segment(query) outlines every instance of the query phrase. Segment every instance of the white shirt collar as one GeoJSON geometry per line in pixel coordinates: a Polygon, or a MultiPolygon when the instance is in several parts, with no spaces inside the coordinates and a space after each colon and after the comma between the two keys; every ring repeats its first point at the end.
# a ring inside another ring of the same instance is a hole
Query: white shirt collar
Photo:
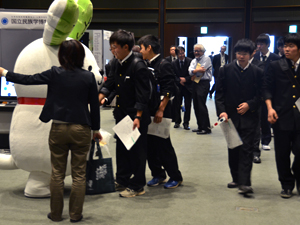
{"type": "Polygon", "coordinates": [[[131,50],[130,52],[121,62],[119,59],[119,62],[121,65],[133,54],[131,50]]]}
{"type": "Polygon", "coordinates": [[[295,68],[295,70],[296,72],[299,66],[300,61],[300,57],[295,64],[293,60],[291,60],[292,64],[295,68]]]}
{"type": "Polygon", "coordinates": [[[244,70],[246,70],[249,66],[250,64],[248,60],[248,63],[245,68],[242,68],[239,63],[238,60],[236,62],[239,67],[244,70]]]}
{"type": "Polygon", "coordinates": [[[155,55],[152,59],[149,60],[149,64],[150,63],[154,60],[159,56],[161,55],[159,54],[155,55]]]}
{"type": "MultiPolygon", "coordinates": [[[[269,57],[270,53],[269,49],[268,52],[263,56],[266,56],[266,59],[269,57]]],[[[261,51],[260,53],[260,57],[261,59],[263,55],[261,51]]]]}

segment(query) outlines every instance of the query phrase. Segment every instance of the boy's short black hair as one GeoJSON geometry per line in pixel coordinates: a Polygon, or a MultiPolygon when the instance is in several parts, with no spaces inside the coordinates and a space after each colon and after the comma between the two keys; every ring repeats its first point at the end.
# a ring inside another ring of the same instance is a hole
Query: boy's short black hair
{"type": "Polygon", "coordinates": [[[299,50],[300,48],[300,35],[297,33],[291,33],[287,34],[284,38],[284,44],[291,43],[295,44],[298,48],[299,50]]]}
{"type": "Polygon", "coordinates": [[[59,62],[62,67],[67,70],[73,70],[76,68],[82,68],[84,63],[85,53],[84,47],[82,45],[79,41],[71,39],[72,40],[67,40],[62,42],[59,49],[58,56],[59,62]]]}
{"type": "Polygon", "coordinates": [[[281,37],[277,40],[277,49],[279,47],[283,47],[284,45],[284,39],[285,38],[281,37]]]}
{"type": "Polygon", "coordinates": [[[129,51],[131,51],[135,43],[133,34],[131,32],[124,30],[117,30],[119,31],[115,31],[111,36],[109,40],[110,45],[114,43],[116,43],[122,47],[127,44],[129,49],[129,51]]]}
{"type": "Polygon", "coordinates": [[[143,45],[146,49],[149,46],[151,46],[154,53],[156,54],[160,53],[160,48],[159,39],[153,35],[149,34],[150,35],[146,35],[142,37],[138,40],[138,45],[143,45]]]}
{"type": "Polygon", "coordinates": [[[259,43],[265,43],[268,47],[270,44],[270,39],[269,34],[265,33],[263,33],[259,35],[256,40],[256,44],[259,43]]]}
{"type": "Polygon", "coordinates": [[[179,54],[179,51],[181,51],[185,52],[185,48],[181,46],[179,46],[178,45],[177,50],[179,54]]]}
{"type": "Polygon", "coordinates": [[[239,41],[235,44],[234,49],[235,54],[237,52],[247,52],[251,55],[254,51],[255,50],[255,46],[254,42],[248,39],[240,39],[242,40],[237,40],[239,41]]]}

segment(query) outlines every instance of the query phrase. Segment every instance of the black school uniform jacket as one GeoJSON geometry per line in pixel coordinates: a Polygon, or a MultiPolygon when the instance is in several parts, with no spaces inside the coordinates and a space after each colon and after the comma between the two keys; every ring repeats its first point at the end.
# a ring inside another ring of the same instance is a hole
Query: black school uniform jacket
{"type": "Polygon", "coordinates": [[[290,60],[285,58],[279,60],[271,63],[266,73],[263,85],[263,95],[264,99],[271,99],[272,103],[272,106],[277,113],[278,119],[275,125],[279,127],[279,129],[284,130],[300,130],[300,115],[299,111],[295,105],[296,100],[300,97],[300,69],[299,67],[296,73],[290,60]]]}
{"type": "Polygon", "coordinates": [[[100,121],[99,104],[97,86],[94,75],[91,72],[78,68],[73,71],[63,69],[62,67],[57,67],[53,66],[51,69],[31,76],[8,72],[6,76],[7,81],[10,81],[16,83],[28,85],[34,85],[47,84],[48,88],[46,101],[40,116],[40,120],[43,122],[48,122],[52,119],[76,124],[89,125],[92,130],[100,130],[100,121]],[[88,105],[90,103],[90,110],[89,112],[88,105]]]}
{"type": "Polygon", "coordinates": [[[245,129],[254,128],[257,126],[259,113],[257,110],[260,104],[261,92],[260,92],[263,74],[262,70],[257,67],[250,64],[246,70],[242,70],[237,64],[235,59],[235,61],[220,68],[219,76],[216,85],[216,93],[215,100],[217,115],[218,117],[222,112],[226,112],[233,122],[237,129],[245,129]],[[238,105],[244,102],[247,102],[249,106],[249,110],[243,115],[238,114],[237,111],[238,105]]]}
{"type": "MultiPolygon", "coordinates": [[[[160,95],[162,96],[166,96],[172,98],[175,94],[175,84],[175,75],[173,70],[172,65],[169,61],[165,60],[164,61],[160,54],[158,57],[153,60],[150,64],[150,68],[151,66],[153,68],[155,72],[154,72],[157,79],[157,83],[159,84],[160,88],[160,95]]],[[[172,118],[171,103],[171,101],[169,101],[164,111],[163,117],[166,118],[172,118]]]]}
{"type": "Polygon", "coordinates": [[[132,60],[136,57],[133,53],[126,61],[121,64],[120,65],[119,60],[115,60],[115,64],[111,66],[111,75],[104,84],[100,91],[100,92],[107,96],[108,96],[110,92],[115,91],[116,97],[116,107],[114,111],[115,118],[117,123],[121,120],[127,115],[129,115],[133,121],[138,109],[139,110],[143,111],[142,118],[141,122],[145,122],[148,124],[150,123],[150,119],[148,111],[148,103],[150,96],[150,86],[149,77],[152,76],[146,65],[143,60],[139,58],[136,63],[132,60]]]}

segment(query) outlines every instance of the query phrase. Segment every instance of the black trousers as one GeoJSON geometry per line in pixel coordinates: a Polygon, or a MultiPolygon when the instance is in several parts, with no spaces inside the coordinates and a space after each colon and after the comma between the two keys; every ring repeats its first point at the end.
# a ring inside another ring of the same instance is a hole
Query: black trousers
{"type": "Polygon", "coordinates": [[[159,177],[166,178],[166,171],[170,179],[177,181],[183,181],[182,176],[180,170],[179,172],[177,157],[174,149],[172,145],[170,137],[166,139],[151,135],[147,135],[148,137],[148,153],[147,151],[148,159],[148,165],[151,171],[152,176],[155,177],[159,177]]]}
{"type": "Polygon", "coordinates": [[[271,125],[268,121],[268,111],[265,103],[263,102],[262,101],[261,110],[261,144],[264,145],[269,145],[269,144],[271,141],[271,125]]]}
{"type": "Polygon", "coordinates": [[[255,133],[255,129],[242,129],[244,130],[237,129],[242,141],[243,141],[243,145],[240,146],[233,149],[228,149],[228,157],[230,170],[233,181],[241,185],[251,186],[251,172],[253,163],[253,144],[255,133]]]}
{"type": "Polygon", "coordinates": [[[207,96],[209,91],[210,85],[210,81],[208,80],[200,80],[200,82],[198,83],[193,82],[193,96],[192,94],[193,99],[194,109],[198,127],[199,130],[207,130],[210,126],[209,116],[208,111],[206,104],[207,96]]]}
{"type": "Polygon", "coordinates": [[[184,104],[185,110],[184,115],[183,124],[189,125],[191,110],[192,95],[185,87],[181,87],[181,91],[179,97],[180,100],[175,102],[177,103],[175,107],[173,112],[175,113],[175,123],[181,124],[180,123],[182,122],[181,115],[181,107],[183,97],[184,99],[184,104]]]}
{"type": "MultiPolygon", "coordinates": [[[[253,152],[254,156],[256,156],[260,157],[261,155],[261,151],[259,147],[259,145],[261,138],[261,109],[260,106],[258,110],[259,114],[259,122],[257,126],[255,131],[255,135],[253,149],[254,149],[253,152]]],[[[265,104],[264,102],[263,104],[265,104]]]]}
{"type": "Polygon", "coordinates": [[[279,180],[283,189],[288,189],[293,190],[295,186],[295,180],[298,188],[300,185],[300,130],[286,131],[280,130],[276,125],[273,126],[274,136],[275,156],[278,174],[279,180]],[[291,160],[290,156],[291,152],[294,154],[294,160],[291,166],[291,160]]]}
{"type": "Polygon", "coordinates": [[[210,91],[208,92],[212,95],[215,91],[216,81],[217,81],[218,75],[214,75],[214,83],[210,91]]]}
{"type": "Polygon", "coordinates": [[[140,130],[141,135],[137,141],[129,151],[126,148],[119,138],[117,136],[116,151],[116,163],[117,167],[116,178],[117,183],[132,189],[134,190],[138,190],[144,187],[146,183],[145,171],[146,167],[147,149],[147,138],[148,124],[141,123],[140,130]]]}

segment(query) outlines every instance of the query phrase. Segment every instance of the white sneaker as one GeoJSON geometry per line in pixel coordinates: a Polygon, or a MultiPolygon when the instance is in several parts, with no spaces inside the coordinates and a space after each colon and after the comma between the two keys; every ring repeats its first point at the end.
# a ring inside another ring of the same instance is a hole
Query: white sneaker
{"type": "Polygon", "coordinates": [[[269,145],[262,145],[262,149],[266,151],[269,151],[271,149],[269,145]]]}

